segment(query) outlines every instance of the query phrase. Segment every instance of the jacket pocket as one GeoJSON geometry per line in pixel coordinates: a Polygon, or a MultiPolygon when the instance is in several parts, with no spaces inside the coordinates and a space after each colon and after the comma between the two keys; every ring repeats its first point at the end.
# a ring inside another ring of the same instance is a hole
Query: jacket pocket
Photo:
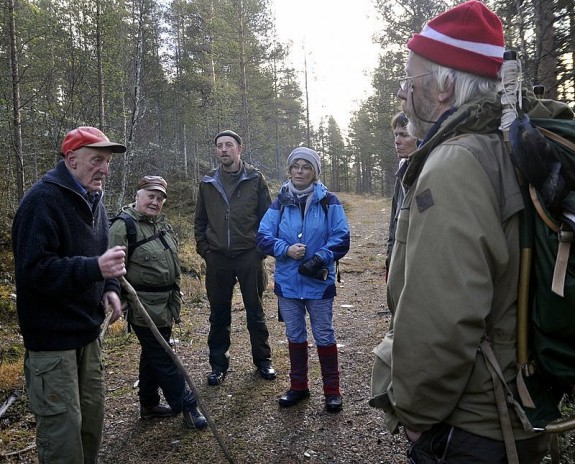
{"type": "Polygon", "coordinates": [[[399,213],[396,226],[395,235],[395,242],[398,242],[402,244],[405,244],[407,240],[407,236],[409,225],[409,218],[410,208],[402,208],[399,213]]]}
{"type": "Polygon", "coordinates": [[[26,366],[29,374],[28,383],[28,392],[30,408],[33,413],[43,416],[49,416],[61,414],[67,411],[66,399],[61,395],[66,391],[64,375],[62,373],[62,358],[58,356],[28,356],[26,360],[26,366]]]}
{"type": "MultiPolygon", "coordinates": [[[[139,291],[138,296],[147,313],[157,327],[172,327],[173,315],[169,305],[171,295],[173,291],[165,292],[151,292],[139,291]]],[[[147,321],[145,317],[139,313],[139,309],[134,310],[131,307],[132,322],[140,326],[147,326],[147,321]]]]}

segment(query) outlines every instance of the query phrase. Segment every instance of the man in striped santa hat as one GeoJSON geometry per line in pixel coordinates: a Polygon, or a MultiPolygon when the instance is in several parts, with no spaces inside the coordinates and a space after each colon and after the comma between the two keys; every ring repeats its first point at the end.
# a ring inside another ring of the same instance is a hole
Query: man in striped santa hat
{"type": "Polygon", "coordinates": [[[407,46],[410,51],[398,92],[403,112],[409,119],[408,132],[422,141],[411,157],[411,162],[402,180],[408,191],[398,218],[393,252],[388,275],[387,300],[392,316],[392,328],[375,349],[370,405],[385,410],[386,427],[393,433],[403,428],[410,443],[408,454],[410,463],[448,462],[453,463],[539,463],[546,453],[547,439],[542,435],[524,430],[514,410],[510,409],[511,437],[506,448],[492,378],[484,358],[483,341],[487,340],[506,383],[511,392],[516,392],[515,372],[517,289],[519,269],[519,214],[524,207],[515,173],[500,130],[501,106],[498,94],[499,75],[504,53],[504,35],[500,19],[481,2],[473,0],[458,5],[434,18],[409,40],[407,46]]]}

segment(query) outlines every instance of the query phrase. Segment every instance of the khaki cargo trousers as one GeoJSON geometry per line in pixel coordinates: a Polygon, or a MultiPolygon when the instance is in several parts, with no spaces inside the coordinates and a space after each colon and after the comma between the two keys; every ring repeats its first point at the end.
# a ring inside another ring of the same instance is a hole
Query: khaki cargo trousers
{"type": "Polygon", "coordinates": [[[98,337],[92,342],[82,348],[60,351],[26,351],[24,370],[31,411],[36,415],[36,441],[39,463],[78,464],[96,463],[101,442],[104,417],[104,380],[100,341],[98,337]]]}

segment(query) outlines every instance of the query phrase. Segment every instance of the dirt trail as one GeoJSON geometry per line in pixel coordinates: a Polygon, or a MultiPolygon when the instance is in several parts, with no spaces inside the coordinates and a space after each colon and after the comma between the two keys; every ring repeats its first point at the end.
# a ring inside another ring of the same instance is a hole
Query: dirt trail
{"type": "MultiPolygon", "coordinates": [[[[383,429],[381,413],[368,407],[370,373],[373,356],[371,351],[384,334],[388,322],[384,304],[383,270],[389,202],[379,198],[340,194],[350,222],[352,244],[351,251],[340,263],[342,279],[334,306],[335,322],[339,344],[344,410],[339,414],[330,414],[324,411],[320,371],[316,350],[310,349],[310,382],[311,398],[303,404],[287,410],[279,409],[276,398],[288,388],[288,354],[283,324],[277,321],[277,305],[271,278],[266,298],[266,313],[268,317],[274,364],[278,374],[277,380],[268,383],[258,377],[251,362],[247,332],[240,297],[236,294],[233,318],[230,374],[220,387],[208,387],[205,378],[209,370],[206,342],[208,326],[208,309],[205,302],[190,308],[184,316],[184,329],[174,335],[179,341],[178,350],[206,406],[235,462],[240,463],[394,463],[404,462],[403,444],[400,437],[392,437],[383,429]]],[[[209,429],[201,432],[183,430],[180,417],[160,421],[144,422],[138,419],[137,390],[132,388],[137,376],[137,345],[132,336],[130,343],[107,341],[108,400],[105,432],[101,463],[179,463],[186,462],[225,463],[226,459],[209,429]]]]}

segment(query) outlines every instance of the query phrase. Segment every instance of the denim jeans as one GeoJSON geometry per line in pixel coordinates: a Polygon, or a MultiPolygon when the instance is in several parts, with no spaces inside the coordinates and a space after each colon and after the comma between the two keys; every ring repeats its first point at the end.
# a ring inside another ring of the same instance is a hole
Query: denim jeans
{"type": "Polygon", "coordinates": [[[317,300],[308,299],[304,300],[298,299],[290,299],[278,296],[279,309],[282,317],[285,323],[285,332],[289,342],[296,343],[301,343],[308,340],[306,324],[306,311],[309,313],[310,323],[314,339],[317,346],[327,346],[336,344],[335,332],[333,326],[333,298],[317,300]]]}
{"type": "Polygon", "coordinates": [[[39,463],[87,464],[96,463],[101,442],[104,418],[104,388],[103,367],[101,359],[101,341],[97,338],[82,348],[58,351],[27,351],[25,357],[25,375],[30,407],[36,418],[36,442],[39,463]]]}

